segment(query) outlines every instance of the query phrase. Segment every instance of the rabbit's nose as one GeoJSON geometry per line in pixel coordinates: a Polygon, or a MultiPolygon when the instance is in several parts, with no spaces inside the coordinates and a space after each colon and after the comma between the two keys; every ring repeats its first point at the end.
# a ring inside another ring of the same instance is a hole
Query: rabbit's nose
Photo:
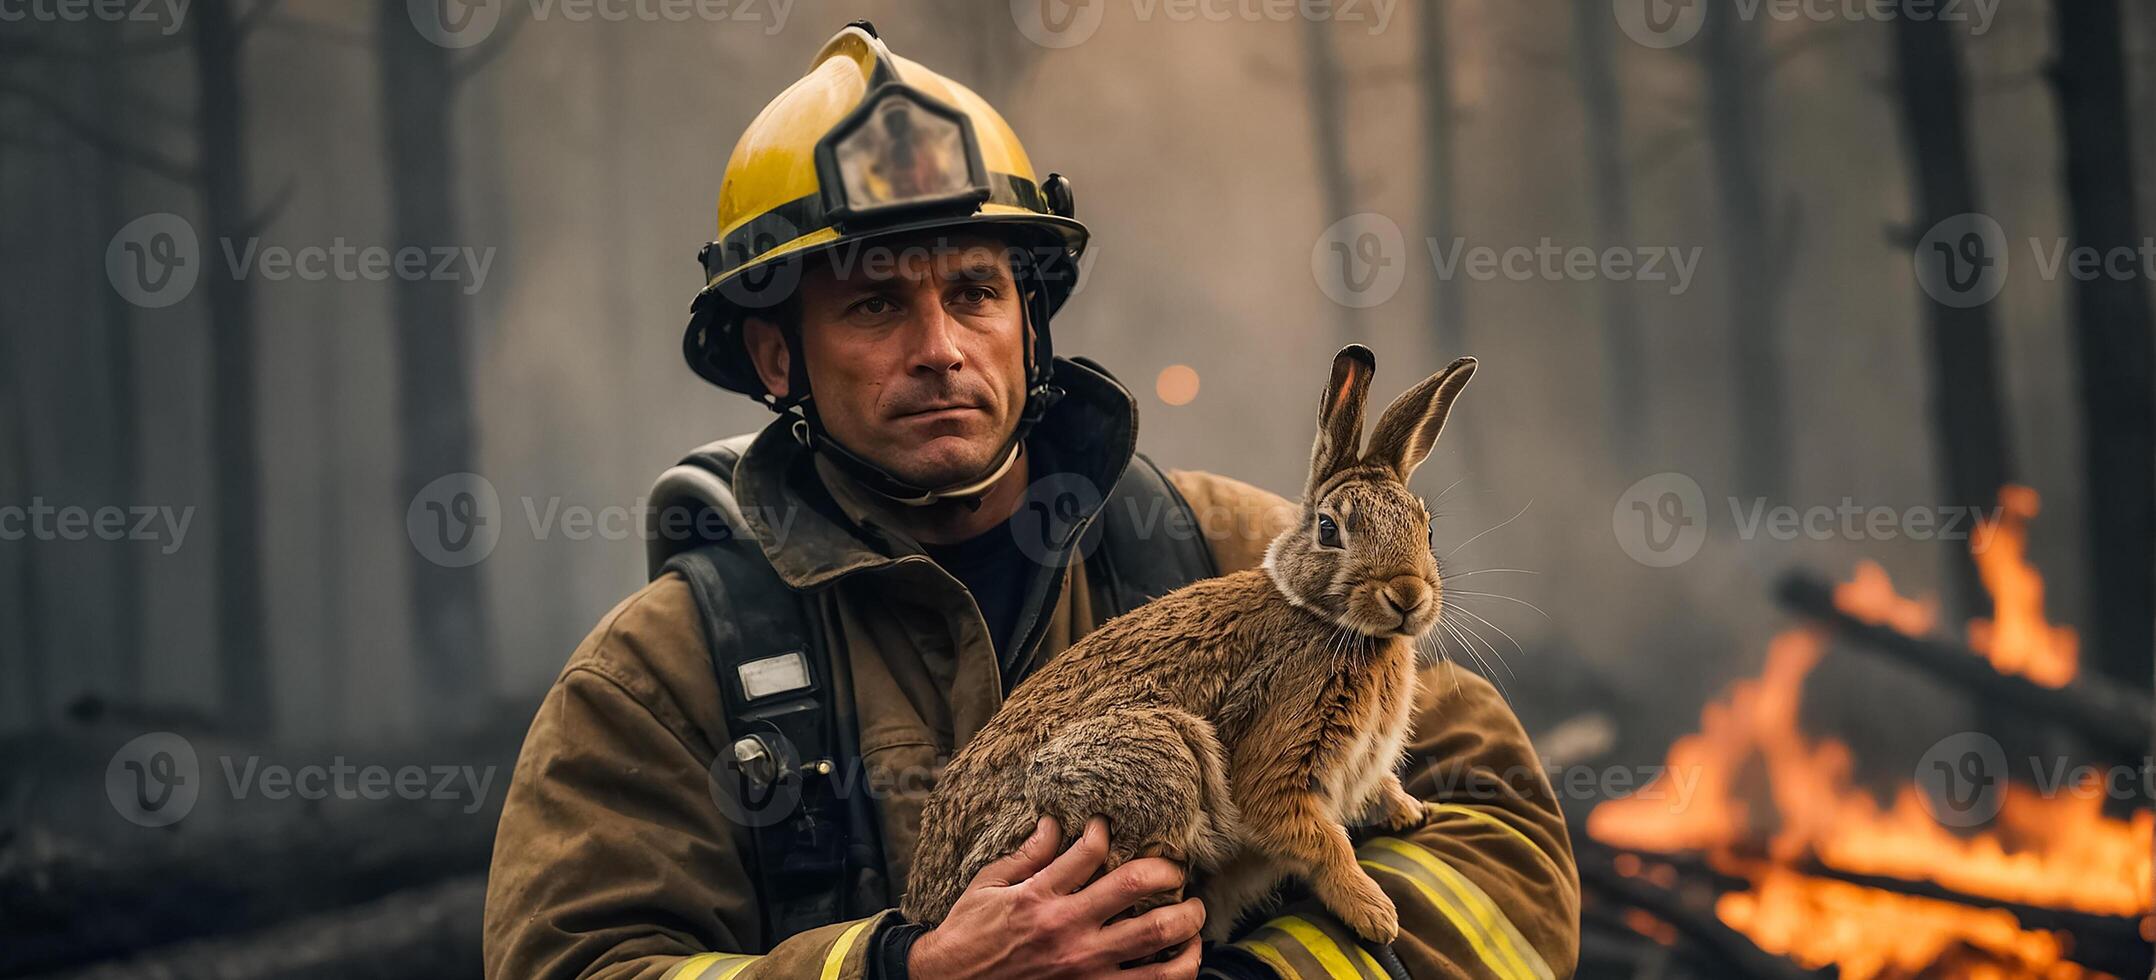
{"type": "Polygon", "coordinates": [[[1400,576],[1391,580],[1380,592],[1380,597],[1394,612],[1405,616],[1419,612],[1429,603],[1431,592],[1426,583],[1417,576],[1400,576]]]}

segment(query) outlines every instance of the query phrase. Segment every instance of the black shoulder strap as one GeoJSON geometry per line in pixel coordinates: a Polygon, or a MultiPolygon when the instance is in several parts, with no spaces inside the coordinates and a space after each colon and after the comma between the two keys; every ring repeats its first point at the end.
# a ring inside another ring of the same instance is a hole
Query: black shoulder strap
{"type": "Polygon", "coordinates": [[[823,635],[805,597],[783,582],[744,527],[731,493],[732,470],[746,440],[730,440],[702,448],[663,475],[653,494],[652,512],[672,534],[652,537],[651,576],[677,571],[692,589],[732,742],[721,746],[710,776],[714,799],[729,819],[748,831],[747,863],[755,881],[767,945],[801,932],[888,905],[880,851],[850,721],[841,721],[837,700],[846,696],[832,675],[836,647],[823,635]]]}
{"type": "Polygon", "coordinates": [[[1096,566],[1105,572],[1107,589],[1115,614],[1123,614],[1183,585],[1219,574],[1212,552],[1186,499],[1178,492],[1157,465],[1142,453],[1136,454],[1101,509],[1098,527],[1101,535],[1096,566]]]}

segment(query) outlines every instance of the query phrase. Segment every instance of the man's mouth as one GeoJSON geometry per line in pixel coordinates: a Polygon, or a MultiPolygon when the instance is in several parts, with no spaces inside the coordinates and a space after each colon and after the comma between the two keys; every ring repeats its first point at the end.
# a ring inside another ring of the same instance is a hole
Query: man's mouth
{"type": "Polygon", "coordinates": [[[912,421],[932,421],[956,417],[965,413],[982,411],[978,406],[967,404],[957,404],[955,405],[932,406],[900,413],[894,418],[912,421]]]}

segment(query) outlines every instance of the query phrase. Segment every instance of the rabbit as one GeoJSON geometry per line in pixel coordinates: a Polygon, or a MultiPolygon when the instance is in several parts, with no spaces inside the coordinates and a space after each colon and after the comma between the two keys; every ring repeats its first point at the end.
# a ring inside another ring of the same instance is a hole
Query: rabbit
{"type": "MultiPolygon", "coordinates": [[[[1397,779],[1418,682],[1415,640],[1436,623],[1443,598],[1425,505],[1407,488],[1410,475],[1429,456],[1454,400],[1476,370],[1476,360],[1462,357],[1398,397],[1378,421],[1368,453],[1359,450],[1375,356],[1359,344],[1337,353],[1323,396],[1299,522],[1271,541],[1262,566],[1193,583],[1102,625],[1019,685],[994,719],[951,760],[929,802],[900,910],[910,921],[934,926],[983,867],[1017,848],[1044,815],[1056,818],[1068,844],[1094,815],[1107,818],[1110,838],[1106,870],[1144,855],[1169,858],[1187,868],[1185,889],[1206,903],[1205,939],[1225,940],[1241,915],[1272,894],[1285,875],[1297,875],[1338,919],[1367,940],[1390,943],[1398,933],[1398,910],[1357,861],[1345,826],[1373,823],[1392,832],[1420,825],[1425,807],[1397,779]]],[[[1179,894],[1153,897],[1134,912],[1183,899],[1179,894]]]]}

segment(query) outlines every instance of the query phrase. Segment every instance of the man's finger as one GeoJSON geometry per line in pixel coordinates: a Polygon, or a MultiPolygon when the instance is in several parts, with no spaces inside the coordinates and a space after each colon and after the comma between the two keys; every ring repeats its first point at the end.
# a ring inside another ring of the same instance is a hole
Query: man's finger
{"type": "Polygon", "coordinates": [[[1175,904],[1154,908],[1141,915],[1111,923],[1102,930],[1102,940],[1119,963],[1147,957],[1187,941],[1198,935],[1205,922],[1206,910],[1201,900],[1194,898],[1175,904]]]}
{"type": "Polygon", "coordinates": [[[1088,821],[1084,831],[1075,842],[1036,876],[1043,886],[1055,894],[1062,895],[1075,892],[1091,879],[1106,858],[1108,846],[1108,836],[1106,820],[1096,817],[1088,821]]]}
{"type": "Polygon", "coordinates": [[[1182,886],[1186,880],[1183,868],[1162,857],[1132,859],[1086,887],[1077,896],[1083,903],[1083,912],[1090,921],[1104,922],[1111,917],[1129,908],[1141,898],[1173,890],[1182,886]]]}
{"type": "Polygon", "coordinates": [[[1202,942],[1191,940],[1177,955],[1167,962],[1142,965],[1119,973],[1121,977],[1137,980],[1195,980],[1199,969],[1203,946],[1202,942]]]}
{"type": "Polygon", "coordinates": [[[1049,864],[1055,856],[1061,833],[1057,823],[1052,817],[1042,817],[1037,823],[1033,833],[1010,854],[986,865],[974,878],[973,887],[1003,887],[1027,880],[1049,864]]]}

